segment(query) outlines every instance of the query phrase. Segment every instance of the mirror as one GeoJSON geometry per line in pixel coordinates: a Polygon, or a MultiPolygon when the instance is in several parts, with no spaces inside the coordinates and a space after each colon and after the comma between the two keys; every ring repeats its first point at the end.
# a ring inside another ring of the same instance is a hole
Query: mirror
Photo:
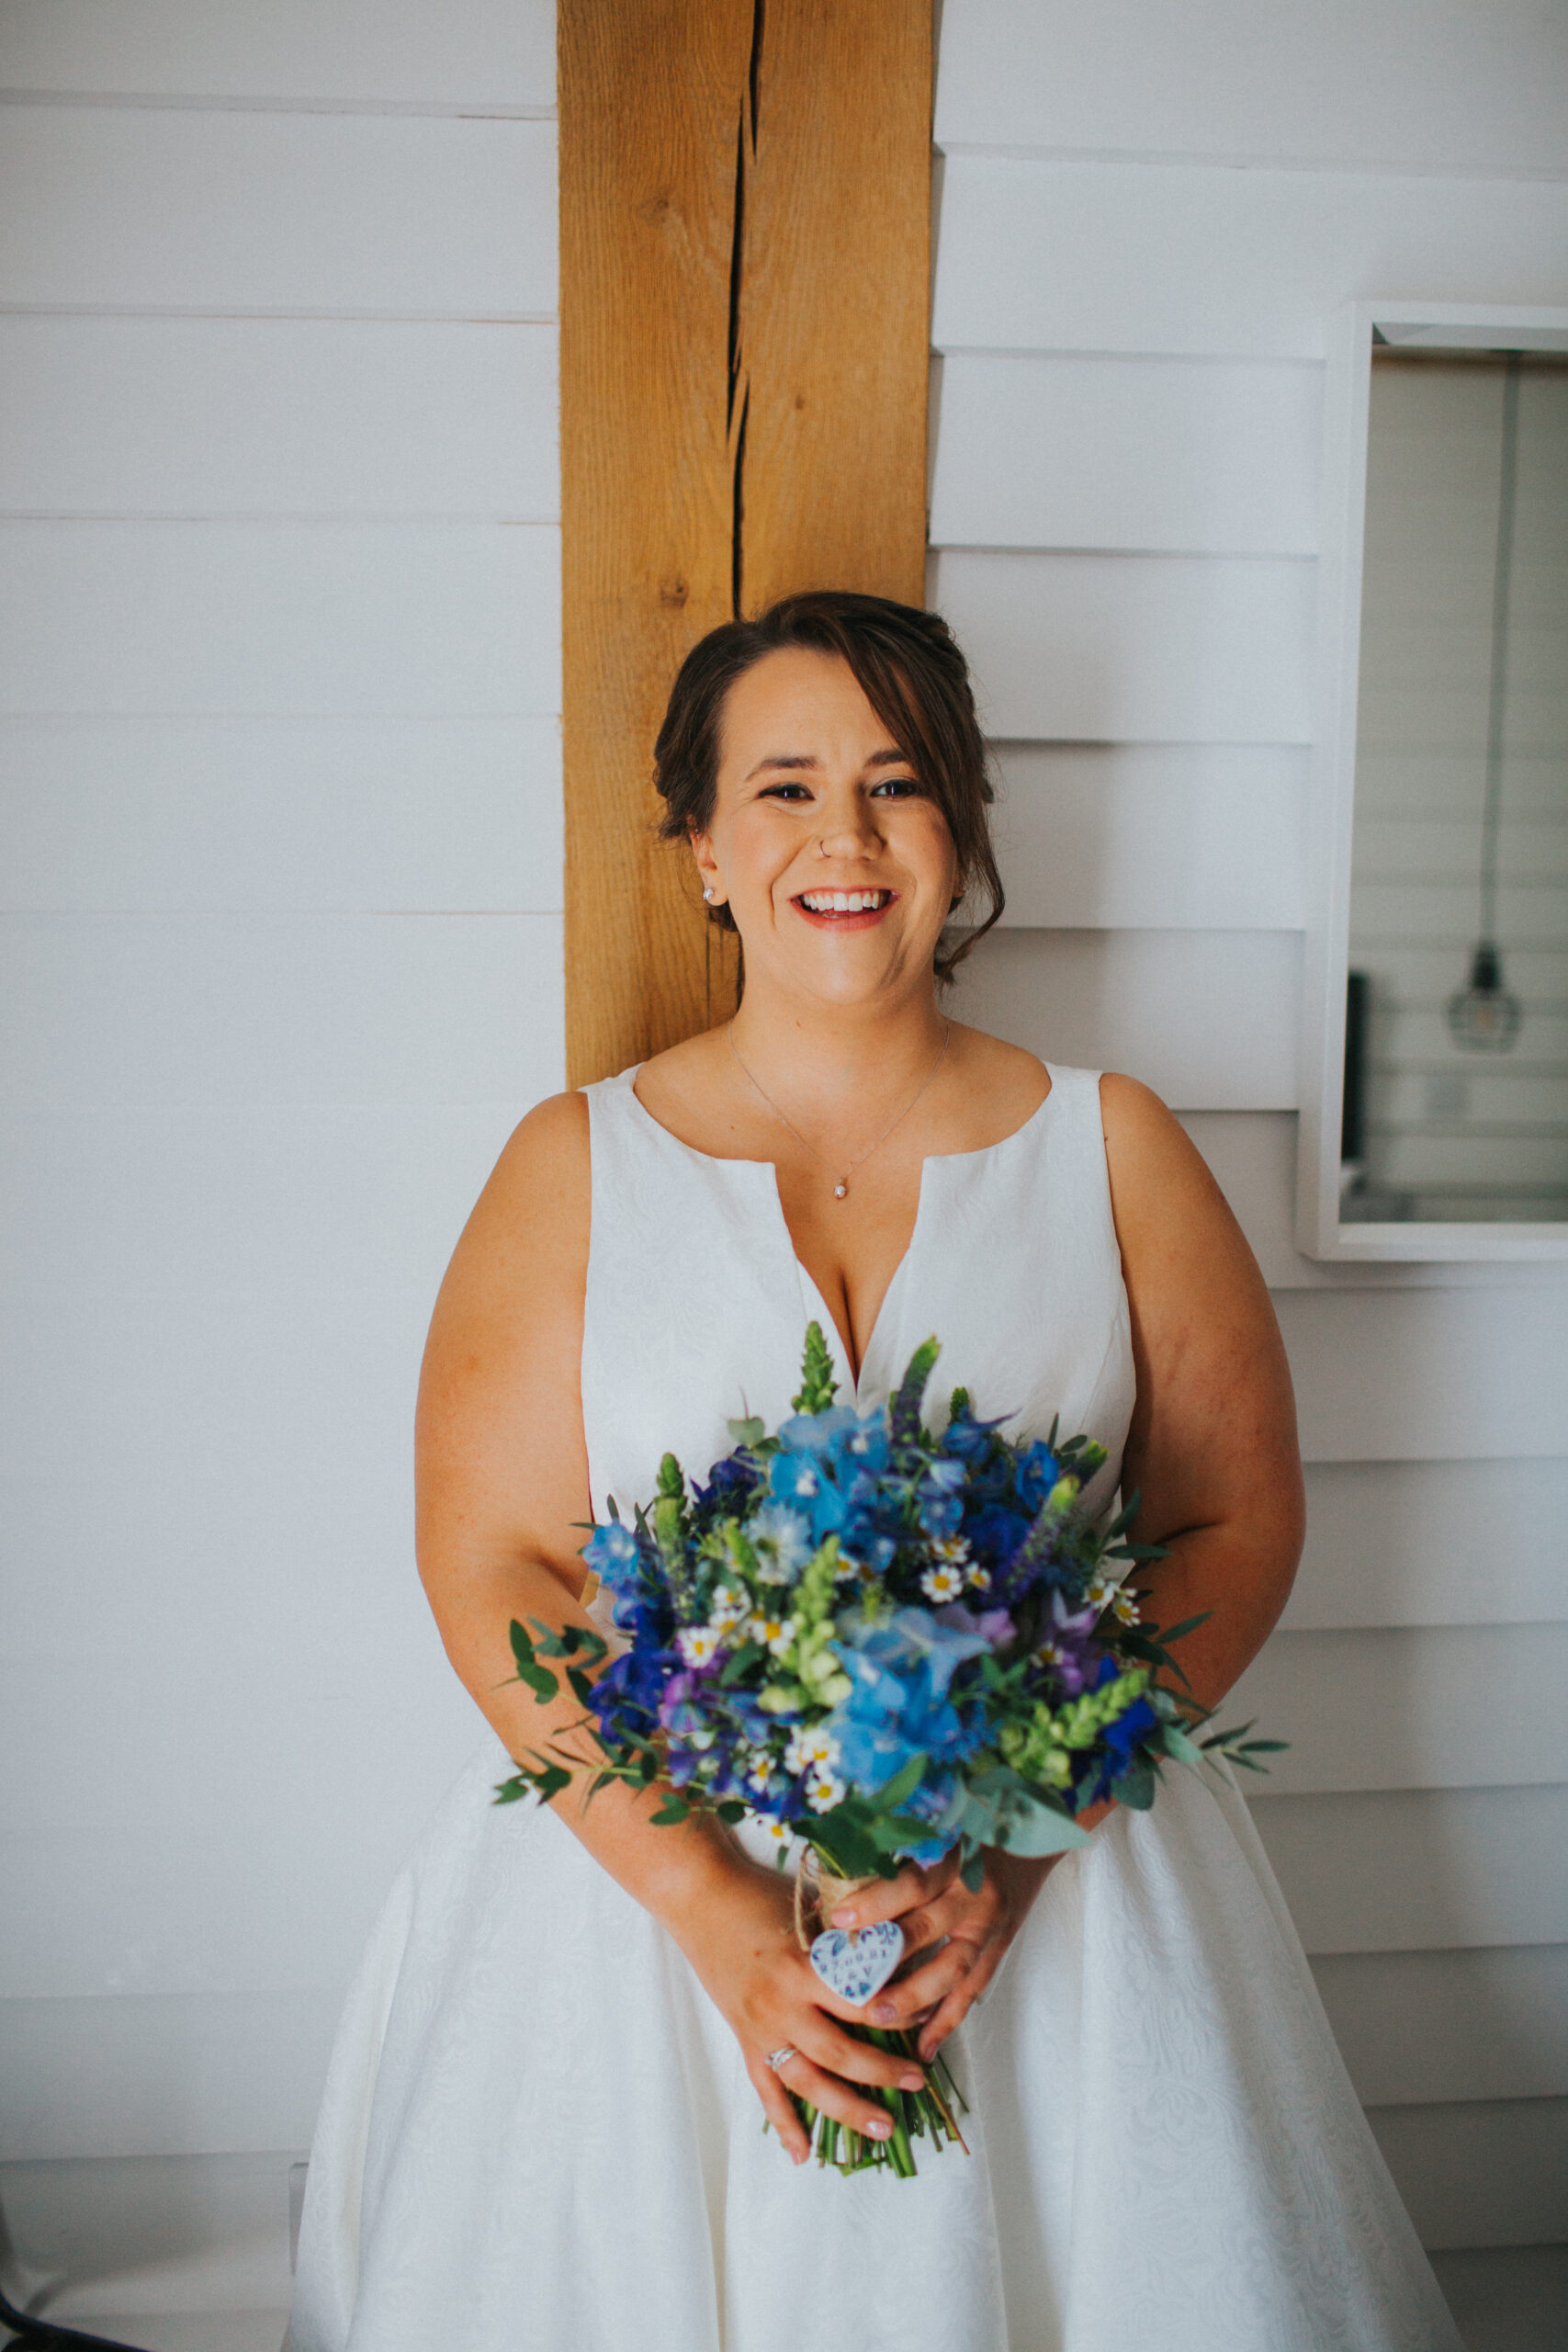
{"type": "Polygon", "coordinates": [[[1308,1029],[1298,1238],[1313,1255],[1338,1258],[1568,1256],[1568,315],[1356,307],[1332,385],[1325,548],[1325,715],[1320,733],[1314,936],[1308,943],[1308,1029]]]}

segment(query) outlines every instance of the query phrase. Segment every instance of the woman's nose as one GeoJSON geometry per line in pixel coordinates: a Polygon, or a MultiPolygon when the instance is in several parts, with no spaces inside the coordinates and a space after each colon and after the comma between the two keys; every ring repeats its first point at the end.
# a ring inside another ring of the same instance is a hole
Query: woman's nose
{"type": "Polygon", "coordinates": [[[822,811],[822,827],[819,837],[819,848],[824,856],[863,854],[880,847],[881,836],[874,808],[869,799],[857,796],[850,796],[822,811]]]}

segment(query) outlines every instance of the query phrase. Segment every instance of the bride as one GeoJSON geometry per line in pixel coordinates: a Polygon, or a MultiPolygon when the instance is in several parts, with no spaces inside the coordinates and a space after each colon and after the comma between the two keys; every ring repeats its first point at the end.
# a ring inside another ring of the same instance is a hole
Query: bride
{"type": "Polygon", "coordinates": [[[600,1085],[539,1104],[513,1135],[460,1239],[434,1313],[418,1412],[418,1559],[450,1659],[493,1730],[390,1895],[341,2025],[309,2173],[292,2351],[819,2352],[837,2345],[940,2352],[1098,2352],[1135,2340],[1172,2352],[1449,2352],[1459,2341],[1352,2093],[1247,1810],[1223,1776],[1168,1768],[1152,1814],[1111,1811],[1081,1851],[1039,1861],[992,1852],[974,1893],[947,1860],[857,1894],[837,1924],[897,1917],[915,1960],[868,2013],[945,2052],[969,2103],[969,2153],[923,2156],[917,2180],[819,2171],[790,2095],[872,2136],[890,2127],[870,2086],[918,2080],[907,2061],[861,2041],[795,1944],[791,1883],[759,1829],[651,1826],[658,1801],[614,1785],[585,1804],[586,1771],[549,1806],[492,1807],[490,1786],[578,1713],[511,1680],[510,1620],[586,1623],[582,1524],[645,1498],[667,1448],[697,1471],[728,1450],[729,1416],[783,1418],[810,1318],[831,1336],[841,1396],[879,1402],[928,1332],[942,1340],[942,1378],[1025,1434],[1083,1430],[1109,1449],[1089,1501],[1136,1492],[1160,1623],[1209,1613],[1181,1653],[1199,1698],[1216,1703],[1264,1641],[1290,1589],[1303,1510],[1289,1374],[1264,1283],[1207,1170],[1163,1103],[1134,1080],[1049,1064],[950,1018],[942,993],[965,946],[948,928],[962,898],[999,912],[983,753],[963,659],[939,617],[874,598],[818,592],[712,632],[683,663],[657,748],[665,832],[693,857],[711,920],[739,932],[745,986],[736,1018],[600,1085]]]}

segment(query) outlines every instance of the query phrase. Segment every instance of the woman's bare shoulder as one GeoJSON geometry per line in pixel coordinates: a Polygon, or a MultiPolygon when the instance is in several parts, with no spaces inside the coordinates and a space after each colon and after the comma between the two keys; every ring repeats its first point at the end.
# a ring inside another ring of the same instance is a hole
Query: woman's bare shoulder
{"type": "Polygon", "coordinates": [[[573,1091],[545,1099],[527,1113],[509,1136],[465,1227],[448,1272],[447,1289],[475,1284],[493,1294],[520,1283],[531,1287],[544,1278],[581,1282],[588,1250],[591,1192],[588,1103],[582,1092],[573,1091]]]}
{"type": "Polygon", "coordinates": [[[1106,1071],[1100,1081],[1101,1120],[1117,1235],[1129,1270],[1153,1268],[1174,1277],[1185,1266],[1211,1280],[1221,1267],[1231,1266],[1250,1283],[1258,1271],[1220,1186],[1176,1115],[1153,1089],[1128,1075],[1106,1071]]]}

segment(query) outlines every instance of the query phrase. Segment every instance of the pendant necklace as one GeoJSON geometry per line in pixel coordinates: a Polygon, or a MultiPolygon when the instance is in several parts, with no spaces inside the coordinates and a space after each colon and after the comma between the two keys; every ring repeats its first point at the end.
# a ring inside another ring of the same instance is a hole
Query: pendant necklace
{"type": "MultiPolygon", "coordinates": [[[[841,1201],[848,1196],[850,1177],[878,1149],[900,1123],[909,1114],[935,1079],[946,1057],[951,1036],[951,1021],[945,1024],[943,1044],[935,1062],[918,1089],[871,1146],[845,1169],[834,1183],[834,1197],[841,1201]]],[[[762,1087],[743,1060],[735,1043],[732,1019],[727,1028],[730,1049],[742,1072],[765,1104],[810,1155],[831,1171],[832,1164],[811,1145],[762,1087]]]]}

